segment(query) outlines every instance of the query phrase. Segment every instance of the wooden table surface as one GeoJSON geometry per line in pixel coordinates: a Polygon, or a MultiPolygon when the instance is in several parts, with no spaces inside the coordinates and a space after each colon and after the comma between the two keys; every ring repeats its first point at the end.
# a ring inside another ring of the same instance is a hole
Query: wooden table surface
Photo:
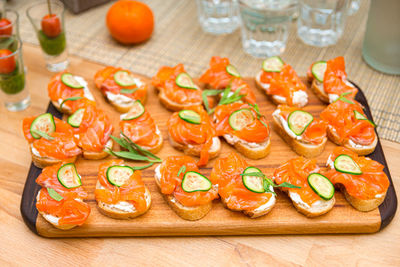
{"type": "MultiPolygon", "coordinates": [[[[237,237],[233,236],[219,237],[184,237],[120,238],[48,239],[36,236],[25,225],[20,214],[19,206],[26,177],[31,160],[27,144],[23,137],[21,126],[22,119],[27,116],[44,112],[48,104],[47,85],[38,83],[36,77],[52,77],[44,67],[44,61],[38,48],[30,45],[24,45],[25,63],[28,68],[27,78],[33,104],[25,111],[16,113],[8,112],[2,105],[0,109],[0,204],[0,265],[18,264],[23,265],[76,265],[80,264],[101,265],[120,265],[129,263],[141,266],[148,265],[176,266],[178,265],[219,266],[246,265],[250,266],[271,265],[275,266],[279,265],[288,266],[296,265],[305,266],[325,264],[325,266],[350,265],[400,266],[400,218],[396,215],[391,224],[379,233],[366,235],[289,235],[237,237]]],[[[400,144],[382,140],[384,150],[396,189],[400,189],[400,144]]],[[[72,57],[71,69],[80,71],[83,76],[93,75],[84,67],[98,64],[72,57]]]]}

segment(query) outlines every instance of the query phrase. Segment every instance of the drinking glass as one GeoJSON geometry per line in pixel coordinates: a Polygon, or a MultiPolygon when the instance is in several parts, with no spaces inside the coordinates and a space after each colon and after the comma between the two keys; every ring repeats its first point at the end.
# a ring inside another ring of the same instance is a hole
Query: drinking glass
{"type": "Polygon", "coordinates": [[[306,44],[314,46],[323,47],[335,44],[342,35],[348,10],[348,0],[299,0],[300,10],[298,21],[297,33],[300,39],[306,44]]]}
{"type": "Polygon", "coordinates": [[[36,33],[46,61],[46,66],[49,71],[58,72],[66,69],[69,63],[68,60],[68,56],[65,31],[64,14],[65,10],[63,4],[57,1],[50,1],[51,11],[49,9],[47,2],[43,1],[32,6],[27,9],[27,15],[36,33]],[[53,20],[48,20],[45,22],[45,15],[48,19],[49,13],[53,20]]]}
{"type": "Polygon", "coordinates": [[[400,29],[399,31],[400,17],[398,13],[400,9],[400,0],[386,0],[384,1],[371,1],[362,51],[363,58],[370,66],[379,71],[389,74],[395,74],[400,75],[400,29]]]}
{"type": "Polygon", "coordinates": [[[17,35],[0,35],[0,91],[1,96],[7,109],[11,111],[18,111],[23,110],[30,105],[30,95],[25,82],[25,71],[22,52],[22,43],[17,35]]]}
{"type": "Polygon", "coordinates": [[[358,12],[359,9],[361,4],[361,0],[349,0],[349,4],[347,5],[349,5],[347,14],[350,15],[352,15],[358,12]]]}
{"type": "Polygon", "coordinates": [[[239,0],[239,7],[242,23],[241,29],[242,39],[242,45],[245,52],[255,57],[268,57],[281,54],[285,49],[292,17],[297,7],[296,1],[290,0],[271,0],[267,1],[253,0],[239,0]]]}
{"type": "Polygon", "coordinates": [[[0,21],[1,21],[0,26],[0,35],[12,35],[19,36],[19,16],[17,12],[12,10],[5,10],[4,15],[0,13],[2,18],[0,21]]]}
{"type": "Polygon", "coordinates": [[[237,0],[196,0],[197,5],[198,19],[203,31],[213,34],[226,34],[231,33],[237,29],[240,23],[238,12],[238,4],[237,0]]]}

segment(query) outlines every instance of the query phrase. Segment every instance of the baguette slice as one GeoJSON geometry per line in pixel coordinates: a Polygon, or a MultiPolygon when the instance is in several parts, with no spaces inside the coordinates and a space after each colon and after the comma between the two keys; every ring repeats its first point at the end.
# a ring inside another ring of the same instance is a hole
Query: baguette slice
{"type": "Polygon", "coordinates": [[[169,110],[174,111],[178,111],[182,110],[187,109],[194,106],[198,106],[202,105],[202,101],[200,101],[196,103],[187,104],[183,104],[177,103],[171,100],[165,95],[164,91],[160,88],[158,88],[159,92],[158,98],[159,97],[161,103],[169,110]]]}
{"type": "MultiPolygon", "coordinates": [[[[200,155],[202,145],[185,145],[178,143],[171,138],[171,136],[169,136],[169,141],[171,145],[171,146],[180,151],[182,151],[187,155],[199,157],[200,155]]],[[[209,159],[216,158],[219,154],[221,149],[221,145],[220,141],[218,137],[213,137],[213,143],[209,151],[209,159]]]]}
{"type": "MultiPolygon", "coordinates": [[[[83,150],[83,157],[86,159],[93,160],[97,160],[101,159],[106,158],[109,154],[103,150],[99,152],[96,152],[83,150]]],[[[112,149],[113,147],[113,143],[112,139],[109,139],[106,144],[105,147],[112,149]]]]}
{"type": "MultiPolygon", "coordinates": [[[[158,137],[157,144],[155,146],[151,147],[145,146],[140,146],[143,148],[154,154],[155,154],[160,151],[163,145],[163,137],[161,133],[158,128],[158,126],[156,126],[156,133],[158,137]]],[[[122,139],[122,134],[121,137],[122,139]]]]}
{"type": "Polygon", "coordinates": [[[319,203],[315,202],[311,206],[301,200],[301,198],[296,193],[292,193],[288,191],[288,195],[296,209],[301,213],[307,217],[316,217],[324,214],[328,212],[334,207],[335,201],[335,197],[327,201],[321,199],[319,203]]]}
{"type": "MultiPolygon", "coordinates": [[[[263,205],[261,205],[258,207],[254,209],[250,210],[238,210],[230,209],[234,211],[239,211],[251,218],[257,218],[262,216],[265,215],[270,212],[275,205],[276,201],[276,197],[273,195],[272,195],[268,202],[263,205]]],[[[229,209],[227,206],[227,200],[223,198],[221,198],[221,201],[224,207],[228,209],[229,209]]]]}
{"type": "MultiPolygon", "coordinates": [[[[41,168],[61,163],[65,161],[66,160],[55,159],[57,158],[46,157],[35,155],[32,149],[32,144],[30,147],[30,151],[32,159],[32,161],[36,167],[41,168]]],[[[68,162],[75,162],[77,158],[77,156],[71,157],[73,158],[68,159],[68,162]]]]}
{"type": "Polygon", "coordinates": [[[239,152],[248,158],[253,159],[260,159],[266,157],[270,152],[270,138],[266,141],[262,143],[257,144],[257,147],[255,147],[248,142],[244,140],[238,138],[234,136],[229,134],[228,134],[223,135],[223,136],[227,143],[234,146],[239,152]]]}
{"type": "MultiPolygon", "coordinates": [[[[285,98],[277,95],[272,95],[268,94],[269,84],[262,83],[260,79],[261,76],[263,71],[261,70],[257,75],[255,80],[256,82],[256,86],[267,94],[274,104],[279,105],[286,105],[288,104],[285,98]]],[[[295,105],[295,106],[300,107],[304,107],[308,102],[308,97],[306,102],[305,100],[305,103],[300,103],[295,105]]]]}
{"type": "MultiPolygon", "coordinates": [[[[162,194],[165,200],[174,212],[183,219],[191,221],[199,220],[208,214],[212,207],[212,202],[207,203],[207,204],[196,206],[191,207],[185,206],[178,202],[176,198],[172,195],[168,195],[162,194]]],[[[161,192],[161,186],[160,182],[161,178],[160,168],[160,164],[155,170],[155,179],[156,183],[160,190],[161,192]]]]}
{"type": "MultiPolygon", "coordinates": [[[[60,225],[59,226],[58,221],[60,218],[46,213],[38,210],[39,213],[44,219],[55,227],[62,230],[69,230],[79,225],[73,224],[68,224],[60,225]]],[[[41,192],[43,190],[44,190],[43,188],[38,192],[37,197],[37,201],[39,201],[41,192]]]]}
{"type": "MultiPolygon", "coordinates": [[[[139,216],[147,212],[149,209],[151,205],[151,196],[150,192],[146,186],[145,190],[146,208],[143,212],[139,212],[135,209],[134,205],[130,203],[128,204],[131,204],[130,209],[132,210],[128,211],[122,210],[114,206],[116,204],[108,204],[101,201],[97,201],[97,206],[99,210],[103,215],[116,219],[131,219],[139,216]]],[[[96,189],[102,188],[98,180],[96,184],[96,189]]],[[[121,202],[117,203],[118,204],[121,202]]]]}
{"type": "Polygon", "coordinates": [[[280,121],[277,117],[277,116],[273,114],[274,127],[277,132],[282,138],[292,149],[294,151],[298,154],[308,158],[312,158],[317,156],[321,154],[323,151],[325,147],[327,140],[326,136],[323,141],[319,144],[311,144],[305,143],[295,139],[291,136],[290,136],[282,125],[280,121]]]}
{"type": "Polygon", "coordinates": [[[312,76],[311,81],[311,91],[323,102],[328,104],[331,102],[329,98],[329,96],[325,91],[323,85],[324,84],[320,82],[312,76]]]}
{"type": "Polygon", "coordinates": [[[360,147],[356,147],[349,142],[351,141],[344,142],[346,143],[341,142],[339,137],[334,128],[329,125],[328,124],[327,134],[328,138],[334,143],[340,146],[343,146],[353,151],[359,155],[366,155],[370,154],[375,150],[378,140],[378,139],[375,133],[375,138],[373,142],[369,145],[363,145],[360,147]]]}
{"type": "MultiPolygon", "coordinates": [[[[127,113],[133,106],[136,100],[137,99],[131,99],[131,101],[128,101],[123,103],[118,101],[114,99],[110,99],[110,98],[107,94],[105,97],[107,100],[118,112],[123,113],[127,113]]],[[[141,99],[141,103],[144,105],[146,103],[147,97],[147,93],[142,101],[141,99]]]]}

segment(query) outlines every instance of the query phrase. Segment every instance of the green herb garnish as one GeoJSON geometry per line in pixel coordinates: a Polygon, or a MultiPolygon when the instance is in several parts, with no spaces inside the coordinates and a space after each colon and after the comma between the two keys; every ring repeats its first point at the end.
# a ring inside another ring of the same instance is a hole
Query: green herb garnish
{"type": "Polygon", "coordinates": [[[50,197],[57,201],[59,201],[63,200],[63,197],[57,193],[54,189],[50,188],[47,188],[48,194],[49,192],[50,197]]]}
{"type": "Polygon", "coordinates": [[[40,131],[36,129],[31,129],[31,133],[32,131],[33,133],[38,135],[47,140],[51,140],[50,141],[55,139],[55,138],[51,136],[44,132],[40,131]]]}
{"type": "Polygon", "coordinates": [[[120,92],[122,94],[131,94],[138,90],[138,88],[133,88],[135,89],[121,89],[120,92]]]}
{"type": "Polygon", "coordinates": [[[274,191],[270,190],[270,186],[274,187],[273,188],[277,187],[296,188],[301,188],[301,187],[293,185],[287,182],[285,182],[279,185],[275,184],[274,181],[269,178],[265,177],[267,176],[261,172],[255,172],[251,173],[243,173],[239,175],[244,176],[250,176],[263,177],[263,186],[266,194],[267,193],[271,193],[275,195],[277,194],[274,191]]]}
{"type": "Polygon", "coordinates": [[[186,172],[186,166],[185,165],[181,166],[181,167],[178,172],[177,176],[179,177],[181,174],[186,172]]]}
{"type": "Polygon", "coordinates": [[[68,101],[73,101],[78,100],[84,98],[79,96],[78,96],[76,97],[71,97],[66,99],[62,101],[60,105],[60,109],[62,109],[63,104],[68,101]]]}

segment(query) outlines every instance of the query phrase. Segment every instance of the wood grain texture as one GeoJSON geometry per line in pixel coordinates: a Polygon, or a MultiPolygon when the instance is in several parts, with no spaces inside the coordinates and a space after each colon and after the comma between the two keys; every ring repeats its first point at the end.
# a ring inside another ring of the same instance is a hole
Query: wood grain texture
{"type": "MultiPolygon", "coordinates": [[[[183,265],[200,266],[259,266],[284,264],[288,266],[311,266],[323,264],[327,266],[400,266],[400,216],[395,216],[391,224],[382,231],[372,235],[343,234],[250,236],[200,237],[148,237],[126,238],[88,238],[48,239],[37,236],[26,227],[20,214],[19,207],[24,184],[31,160],[21,129],[21,119],[27,116],[44,112],[48,103],[46,85],[39,81],[44,78],[50,79],[51,74],[45,70],[42,55],[36,46],[24,45],[25,61],[28,68],[28,77],[33,103],[26,111],[15,113],[8,112],[0,105],[0,204],[0,234],[2,238],[0,245],[0,265],[25,265],[41,266],[45,265],[94,266],[104,265],[171,266],[183,265]]],[[[383,140],[382,143],[396,189],[400,187],[400,166],[398,162],[400,155],[400,144],[383,140]]],[[[91,75],[85,70],[99,65],[71,56],[71,70],[79,70],[84,75],[91,75]]]]}
{"type": "MultiPolygon", "coordinates": [[[[194,222],[183,220],[174,213],[163,199],[154,181],[154,170],[156,166],[142,171],[142,178],[152,194],[152,207],[146,214],[131,220],[117,220],[109,218],[99,213],[94,196],[94,191],[97,178],[98,166],[106,160],[92,161],[79,158],[76,163],[78,171],[82,177],[83,186],[89,194],[88,202],[91,207],[91,213],[86,223],[82,226],[66,231],[57,229],[44,220],[42,216],[37,216],[36,228],[39,235],[50,237],[103,236],[152,236],[175,235],[249,235],[272,234],[349,233],[371,233],[380,230],[381,217],[378,209],[370,212],[360,212],[351,207],[340,192],[335,193],[336,201],[335,207],[328,214],[314,218],[307,218],[296,211],[288,197],[282,193],[278,194],[276,205],[270,213],[257,219],[250,219],[242,214],[225,209],[219,201],[214,201],[213,208],[207,216],[200,220],[194,222]]],[[[149,85],[148,100],[145,106],[154,119],[164,137],[164,145],[162,149],[157,155],[162,158],[172,155],[183,155],[168,143],[166,123],[172,113],[166,110],[159,102],[156,90],[151,85],[151,79],[142,77],[149,85]]],[[[273,175],[274,169],[289,159],[297,156],[271,127],[271,153],[266,158],[258,160],[247,160],[251,165],[256,166],[269,176],[273,175]]],[[[105,110],[113,122],[114,126],[114,136],[119,134],[119,114],[104,99],[99,90],[95,89],[93,78],[94,74],[102,65],[93,68],[85,69],[87,73],[81,75],[86,79],[99,107],[105,110]]],[[[261,112],[265,115],[270,125],[272,124],[272,113],[276,107],[255,85],[254,79],[246,78],[255,93],[261,112]]],[[[309,103],[304,109],[317,116],[327,106],[320,101],[309,90],[309,103]]],[[[326,160],[336,145],[328,141],[325,151],[316,159],[319,165],[324,168],[326,160]]],[[[206,167],[200,170],[202,174],[209,176],[215,159],[210,161],[206,167]]],[[[235,149],[223,142],[221,156],[235,149]]],[[[139,163],[128,162],[131,167],[139,163]]],[[[46,84],[48,79],[43,79],[41,83],[46,84]]],[[[359,99],[365,100],[361,93],[359,99]]]]}

